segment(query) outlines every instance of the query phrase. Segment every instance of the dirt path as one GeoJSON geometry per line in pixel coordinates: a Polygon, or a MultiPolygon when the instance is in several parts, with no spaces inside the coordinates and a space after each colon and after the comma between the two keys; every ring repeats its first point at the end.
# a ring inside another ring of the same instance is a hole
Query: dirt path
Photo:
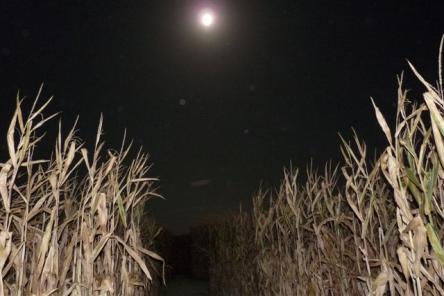
{"type": "Polygon", "coordinates": [[[204,281],[197,280],[193,280],[183,277],[178,277],[171,280],[167,283],[167,288],[162,291],[161,295],[164,296],[209,296],[208,289],[208,282],[204,281]]]}

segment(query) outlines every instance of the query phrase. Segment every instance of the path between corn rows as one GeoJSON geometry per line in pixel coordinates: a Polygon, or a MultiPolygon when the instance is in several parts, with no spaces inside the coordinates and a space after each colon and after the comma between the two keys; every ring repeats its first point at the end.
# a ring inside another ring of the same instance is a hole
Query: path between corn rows
{"type": "Polygon", "coordinates": [[[177,277],[170,280],[167,284],[167,288],[162,291],[161,296],[209,296],[208,289],[208,282],[206,281],[189,279],[185,277],[177,277]]]}

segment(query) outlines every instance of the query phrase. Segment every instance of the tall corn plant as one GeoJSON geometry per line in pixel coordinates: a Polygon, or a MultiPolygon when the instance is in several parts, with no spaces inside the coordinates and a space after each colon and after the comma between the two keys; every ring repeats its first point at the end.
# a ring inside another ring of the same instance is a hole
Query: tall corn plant
{"type": "Polygon", "coordinates": [[[444,186],[444,146],[443,142],[444,130],[443,108],[444,104],[441,60],[444,37],[441,42],[439,54],[439,79],[436,88],[428,83],[410,63],[409,64],[415,75],[422,83],[426,90],[423,95],[423,103],[413,104],[408,101],[407,94],[402,88],[401,81],[398,93],[398,109],[396,119],[396,126],[393,134],[378,108],[375,106],[378,121],[385,134],[389,144],[381,158],[381,166],[384,174],[393,191],[393,199],[396,204],[396,224],[400,241],[397,246],[397,265],[390,266],[379,275],[378,290],[382,292],[387,284],[396,287],[397,292],[409,295],[438,294],[444,294],[444,250],[442,246],[442,230],[444,226],[444,197],[442,193],[444,186]]]}
{"type": "Polygon", "coordinates": [[[0,192],[2,203],[0,210],[0,295],[146,295],[146,291],[150,289],[153,270],[151,260],[163,261],[161,257],[142,246],[139,225],[145,202],[157,195],[153,191],[153,179],[147,177],[148,167],[148,157],[140,152],[126,167],[124,163],[131,146],[124,143],[119,151],[104,151],[104,144],[101,139],[102,129],[101,119],[93,149],[90,153],[75,135],[75,125],[64,138],[59,130],[52,157],[47,160],[34,158],[34,150],[42,141],[41,130],[47,122],[57,115],[45,117],[44,112],[51,99],[39,105],[40,90],[27,117],[22,111],[22,101],[18,98],[16,108],[7,132],[7,144],[9,157],[0,166],[0,192]]]}

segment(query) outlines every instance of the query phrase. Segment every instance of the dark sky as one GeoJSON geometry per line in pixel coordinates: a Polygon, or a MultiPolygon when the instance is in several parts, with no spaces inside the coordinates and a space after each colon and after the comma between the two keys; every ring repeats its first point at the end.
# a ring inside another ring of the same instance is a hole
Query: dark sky
{"type": "MultiPolygon", "coordinates": [[[[444,29],[444,1],[296,1],[200,1],[178,0],[144,1],[5,1],[0,3],[0,97],[0,118],[1,138],[5,139],[5,127],[12,111],[17,90],[30,97],[34,96],[41,82],[45,82],[44,95],[56,95],[52,110],[61,111],[65,125],[73,124],[76,114],[80,115],[80,136],[87,140],[93,137],[100,114],[104,113],[106,138],[110,146],[118,147],[125,127],[137,146],[142,145],[152,156],[152,175],[161,177],[160,191],[168,200],[152,202],[151,210],[157,220],[176,232],[181,232],[203,216],[238,207],[240,201],[247,202],[260,183],[274,185],[281,175],[283,166],[290,165],[303,167],[313,158],[319,165],[329,159],[340,159],[338,131],[349,137],[353,126],[373,150],[385,143],[375,119],[369,99],[371,95],[390,120],[396,100],[396,74],[407,69],[406,58],[410,59],[427,78],[434,82],[437,77],[437,54],[439,42],[444,29]],[[210,3],[219,12],[217,25],[208,32],[196,25],[195,10],[210,3]]],[[[407,87],[423,90],[407,71],[407,87]]],[[[5,143],[3,139],[0,144],[4,154],[5,143]]]]}

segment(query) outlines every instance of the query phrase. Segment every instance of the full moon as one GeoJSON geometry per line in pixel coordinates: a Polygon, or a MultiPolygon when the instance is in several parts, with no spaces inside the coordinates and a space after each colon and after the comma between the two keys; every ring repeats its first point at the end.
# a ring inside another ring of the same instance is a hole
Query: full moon
{"type": "Polygon", "coordinates": [[[213,12],[208,10],[204,10],[200,15],[200,21],[201,25],[207,28],[211,27],[214,23],[215,17],[213,12]]]}

